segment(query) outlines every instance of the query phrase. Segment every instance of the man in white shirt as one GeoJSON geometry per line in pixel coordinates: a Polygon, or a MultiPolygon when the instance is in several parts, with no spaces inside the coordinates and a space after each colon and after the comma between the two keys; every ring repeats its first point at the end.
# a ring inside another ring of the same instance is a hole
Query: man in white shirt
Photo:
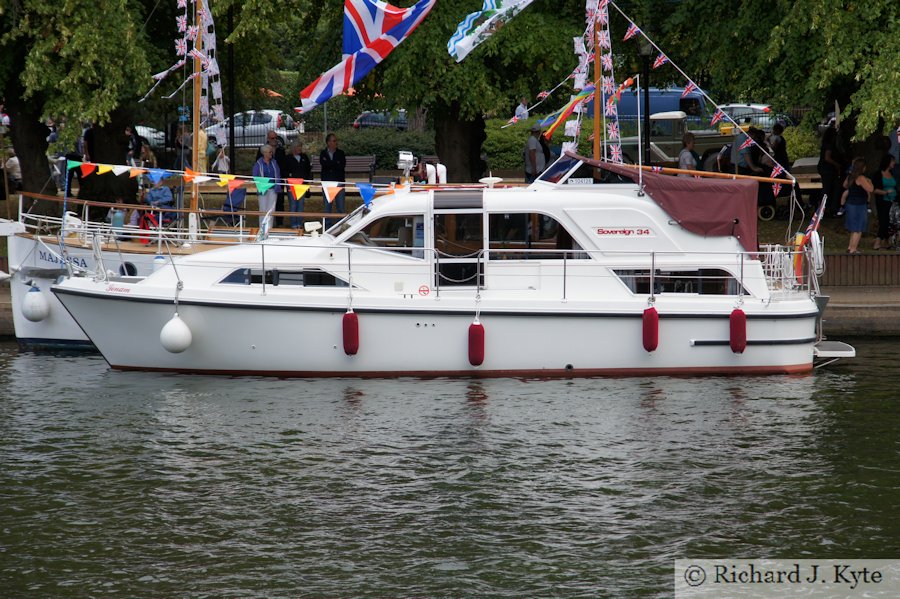
{"type": "Polygon", "coordinates": [[[523,96],[520,103],[516,108],[515,112],[515,116],[517,120],[521,120],[528,119],[529,113],[527,104],[528,98],[523,96]]]}
{"type": "Polygon", "coordinates": [[[532,183],[543,171],[545,167],[545,159],[543,149],[540,142],[541,128],[537,123],[531,126],[531,133],[527,141],[525,151],[525,163],[526,183],[532,183]]]}

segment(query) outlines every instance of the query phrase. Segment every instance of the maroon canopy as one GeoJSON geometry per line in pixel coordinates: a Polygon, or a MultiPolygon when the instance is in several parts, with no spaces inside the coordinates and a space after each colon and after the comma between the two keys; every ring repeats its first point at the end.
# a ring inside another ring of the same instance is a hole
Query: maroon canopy
{"type": "MultiPolygon", "coordinates": [[[[643,181],[645,192],[682,227],[691,232],[706,236],[735,236],[749,253],[758,251],[757,236],[757,182],[749,179],[727,179],[680,177],[643,171],[643,181]]],[[[637,168],[599,161],[572,155],[588,164],[629,178],[638,183],[640,174],[637,168]]]]}

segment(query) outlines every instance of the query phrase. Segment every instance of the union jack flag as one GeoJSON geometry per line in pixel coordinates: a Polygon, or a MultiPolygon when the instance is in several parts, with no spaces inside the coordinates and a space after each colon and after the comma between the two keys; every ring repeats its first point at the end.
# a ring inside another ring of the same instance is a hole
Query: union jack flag
{"type": "Polygon", "coordinates": [[[623,42],[628,40],[640,33],[640,30],[633,22],[628,28],[624,37],[623,38],[623,42]]]}
{"type": "Polygon", "coordinates": [[[598,15],[597,20],[601,25],[608,25],[609,19],[609,15],[608,11],[605,7],[600,11],[598,15]]]}
{"type": "Polygon", "coordinates": [[[658,173],[663,173],[663,167],[657,166],[651,166],[651,172],[658,173]]]}
{"type": "Polygon", "coordinates": [[[612,95],[615,91],[615,84],[613,78],[604,76],[601,83],[602,91],[604,95],[612,95]]]}
{"type": "Polygon", "coordinates": [[[782,186],[780,183],[774,183],[772,186],[773,192],[773,194],[776,198],[779,194],[782,186]]]}
{"type": "Polygon", "coordinates": [[[185,38],[175,39],[175,50],[177,56],[185,56],[187,53],[187,41],[185,38]]]}
{"type": "Polygon", "coordinates": [[[602,30],[599,34],[598,38],[598,42],[600,47],[608,50],[611,46],[609,31],[607,30],[602,30]]]}
{"type": "Polygon", "coordinates": [[[187,7],[187,0],[178,0],[177,3],[177,8],[181,8],[183,9],[187,7]]]}
{"type": "Polygon", "coordinates": [[[605,115],[609,117],[617,117],[617,108],[616,104],[610,101],[606,101],[605,115]]]}
{"type": "Polygon", "coordinates": [[[717,109],[713,116],[712,117],[710,122],[710,126],[714,125],[723,119],[725,115],[723,111],[717,109]]]}
{"type": "Polygon", "coordinates": [[[344,9],[343,44],[343,58],[341,62],[308,85],[301,93],[301,112],[308,112],[334,96],[339,95],[358,82],[383,60],[404,40],[412,33],[434,7],[436,0],[421,0],[411,7],[404,9],[376,0],[345,0],[344,9]]]}
{"type": "Polygon", "coordinates": [[[177,15],[176,18],[176,23],[178,32],[185,32],[187,27],[187,15],[177,15]]]}
{"type": "Polygon", "coordinates": [[[656,69],[670,61],[669,60],[668,57],[661,53],[660,53],[653,63],[652,66],[653,69],[656,69]]]}
{"type": "Polygon", "coordinates": [[[819,227],[822,217],[823,217],[826,204],[827,196],[823,196],[821,200],[820,205],[816,212],[812,215],[810,223],[804,234],[804,243],[808,240],[812,232],[816,231],[819,227]]]}
{"type": "Polygon", "coordinates": [[[607,124],[607,137],[612,140],[616,140],[619,139],[619,128],[617,122],[611,122],[607,124]]]}
{"type": "Polygon", "coordinates": [[[546,91],[542,91],[537,94],[537,99],[542,100],[548,97],[550,92],[546,91]]]}
{"type": "Polygon", "coordinates": [[[613,67],[613,61],[611,53],[607,53],[602,55],[601,59],[601,63],[604,70],[608,71],[612,71],[613,67]]]}
{"type": "Polygon", "coordinates": [[[508,120],[507,123],[508,125],[514,124],[518,122],[519,118],[515,116],[514,116],[508,120]]]}
{"type": "Polygon", "coordinates": [[[599,10],[603,11],[603,10],[607,8],[609,1],[610,0],[600,0],[598,6],[599,10]]]}
{"type": "Polygon", "coordinates": [[[681,96],[683,98],[687,97],[689,94],[697,90],[698,89],[695,83],[691,81],[688,84],[684,89],[681,96]]]}
{"type": "Polygon", "coordinates": [[[754,143],[753,139],[748,136],[746,140],[739,146],[740,151],[749,147],[754,143]]]}
{"type": "Polygon", "coordinates": [[[609,146],[610,154],[610,158],[612,161],[622,163],[622,151],[620,145],[614,144],[609,146]]]}
{"type": "Polygon", "coordinates": [[[784,172],[784,168],[779,164],[775,164],[770,175],[773,178],[784,172]]]}
{"type": "Polygon", "coordinates": [[[193,47],[188,54],[193,58],[199,59],[204,67],[205,67],[209,64],[209,60],[207,56],[200,51],[193,47]]]}

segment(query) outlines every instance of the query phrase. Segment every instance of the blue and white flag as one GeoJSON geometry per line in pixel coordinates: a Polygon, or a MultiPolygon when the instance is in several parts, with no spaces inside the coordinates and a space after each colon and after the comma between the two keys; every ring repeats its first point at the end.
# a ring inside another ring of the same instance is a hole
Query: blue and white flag
{"type": "Polygon", "coordinates": [[[448,42],[448,52],[457,62],[461,62],[474,48],[501,28],[532,2],[534,0],[485,0],[481,10],[467,15],[448,42]]]}

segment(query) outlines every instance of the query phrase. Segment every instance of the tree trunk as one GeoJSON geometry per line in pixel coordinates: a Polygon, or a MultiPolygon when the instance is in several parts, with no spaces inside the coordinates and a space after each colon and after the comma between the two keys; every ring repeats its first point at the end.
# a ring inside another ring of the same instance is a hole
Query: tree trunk
{"type": "Polygon", "coordinates": [[[39,96],[32,96],[26,100],[22,98],[24,91],[18,76],[14,76],[9,79],[11,86],[6,89],[6,104],[10,120],[10,137],[21,167],[23,191],[54,194],[57,190],[50,176],[49,164],[46,153],[48,147],[47,138],[50,130],[41,122],[41,114],[43,107],[43,99],[39,96]]]}
{"type": "Polygon", "coordinates": [[[448,106],[437,106],[432,109],[434,117],[436,150],[442,162],[448,169],[448,181],[455,183],[475,182],[483,176],[483,167],[481,157],[481,148],[486,137],[484,119],[480,117],[466,122],[460,119],[460,104],[455,102],[448,106]]]}

